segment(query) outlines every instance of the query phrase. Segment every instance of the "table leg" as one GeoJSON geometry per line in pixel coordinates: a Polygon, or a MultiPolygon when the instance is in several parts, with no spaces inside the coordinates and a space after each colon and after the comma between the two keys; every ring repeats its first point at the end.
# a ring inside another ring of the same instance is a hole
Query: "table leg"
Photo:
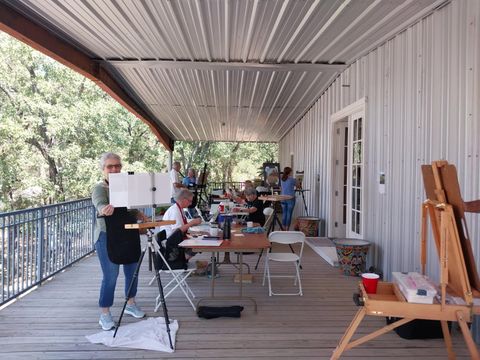
{"type": "MultiPolygon", "coordinates": [[[[243,297],[243,266],[240,265],[239,269],[240,281],[239,296],[221,297],[216,297],[214,292],[215,286],[215,277],[216,257],[219,253],[212,252],[211,261],[212,266],[211,275],[212,276],[211,281],[211,293],[209,297],[200,298],[197,303],[197,307],[199,307],[201,302],[209,300],[221,301],[222,300],[248,300],[252,302],[254,306],[255,313],[257,313],[257,304],[255,299],[251,297],[243,297]]],[[[240,264],[243,263],[243,253],[239,252],[239,259],[240,264]]]]}
{"type": "Polygon", "coordinates": [[[222,262],[217,262],[217,266],[219,267],[222,265],[231,265],[238,269],[237,265],[241,267],[242,265],[246,266],[248,272],[250,275],[250,265],[246,263],[244,263],[237,258],[237,262],[232,262],[230,256],[230,252],[226,252],[224,256],[224,258],[222,262]]]}
{"type": "Polygon", "coordinates": [[[211,295],[212,299],[214,297],[215,279],[216,257],[216,253],[214,252],[212,252],[211,261],[211,295]]]}

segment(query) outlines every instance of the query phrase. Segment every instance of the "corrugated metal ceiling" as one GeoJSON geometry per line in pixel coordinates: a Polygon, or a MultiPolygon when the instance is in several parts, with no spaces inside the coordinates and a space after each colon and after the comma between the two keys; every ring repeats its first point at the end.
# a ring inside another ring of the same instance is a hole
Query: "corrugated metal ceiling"
{"type": "Polygon", "coordinates": [[[4,0],[10,5],[82,50],[115,75],[131,95],[167,129],[174,140],[261,141],[279,141],[313,104],[339,73],[356,59],[441,5],[446,0],[198,0],[83,0],[4,0]]]}

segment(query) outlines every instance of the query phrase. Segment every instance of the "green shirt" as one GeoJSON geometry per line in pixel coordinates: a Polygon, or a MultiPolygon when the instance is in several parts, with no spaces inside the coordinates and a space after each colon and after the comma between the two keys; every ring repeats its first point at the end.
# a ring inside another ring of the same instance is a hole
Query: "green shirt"
{"type": "MultiPolygon", "coordinates": [[[[93,189],[92,194],[92,202],[96,210],[96,215],[100,215],[103,208],[109,204],[109,189],[108,184],[104,181],[100,181],[102,182],[97,183],[93,189]]],[[[105,219],[102,217],[96,217],[94,237],[94,241],[97,241],[99,236],[100,232],[106,232],[106,228],[105,219]]]]}

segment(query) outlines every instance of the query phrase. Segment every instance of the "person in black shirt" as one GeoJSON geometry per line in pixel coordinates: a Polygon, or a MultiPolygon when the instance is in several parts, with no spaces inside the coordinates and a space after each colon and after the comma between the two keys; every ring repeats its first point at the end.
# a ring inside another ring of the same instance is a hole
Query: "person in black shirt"
{"type": "Polygon", "coordinates": [[[248,214],[247,221],[251,221],[255,223],[259,223],[262,227],[265,222],[265,216],[263,212],[264,208],[263,202],[257,198],[257,191],[253,188],[245,188],[246,204],[248,214]]]}

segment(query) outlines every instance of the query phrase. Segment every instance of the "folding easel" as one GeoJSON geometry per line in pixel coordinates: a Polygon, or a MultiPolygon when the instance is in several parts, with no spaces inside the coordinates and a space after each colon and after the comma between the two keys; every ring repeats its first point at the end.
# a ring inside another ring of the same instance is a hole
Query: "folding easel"
{"type": "Polygon", "coordinates": [[[395,283],[379,282],[376,294],[367,294],[362,284],[359,284],[363,307],[358,311],[332,355],[331,359],[339,359],[344,351],[364,343],[413,320],[417,319],[440,320],[445,343],[449,359],[455,359],[451,338],[448,328],[447,321],[458,322],[471,357],[475,359],[480,359],[479,353],[470,333],[467,323],[472,321],[473,315],[480,314],[480,306],[475,306],[473,302],[474,297],[480,297],[479,287],[477,283],[478,277],[471,247],[463,216],[463,201],[461,197],[455,167],[444,161],[436,161],[430,166],[422,166],[422,170],[427,198],[422,205],[421,258],[422,272],[425,272],[426,256],[427,222],[429,217],[440,262],[440,300],[430,304],[408,303],[398,288],[395,283]],[[402,319],[353,341],[350,341],[365,315],[387,317],[398,317],[402,319]],[[460,299],[461,304],[455,304],[447,303],[447,294],[460,299]]]}

